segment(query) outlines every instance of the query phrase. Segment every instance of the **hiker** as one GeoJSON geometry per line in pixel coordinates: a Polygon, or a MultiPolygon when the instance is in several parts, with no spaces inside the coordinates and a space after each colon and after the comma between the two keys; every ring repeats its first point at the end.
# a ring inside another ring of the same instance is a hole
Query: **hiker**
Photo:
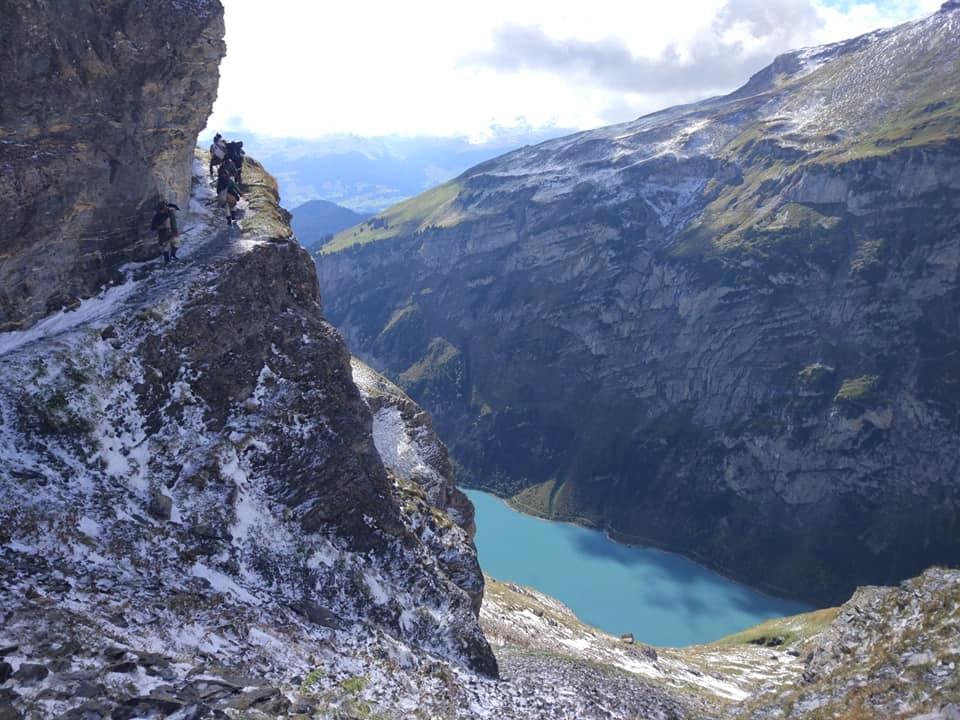
{"type": "Polygon", "coordinates": [[[242,183],[242,166],[245,153],[243,150],[243,141],[226,142],[226,155],[233,163],[236,168],[236,172],[235,177],[238,184],[242,183]]]}
{"type": "Polygon", "coordinates": [[[228,156],[220,163],[217,180],[219,187],[220,182],[224,177],[237,179],[238,173],[237,169],[232,159],[228,156]]]}
{"type": "Polygon", "coordinates": [[[180,210],[177,205],[160,200],[157,205],[156,212],[151,223],[151,229],[158,232],[158,242],[164,258],[164,265],[169,264],[171,259],[177,259],[176,252],[180,245],[180,235],[177,225],[176,216],[174,210],[180,210]]]}
{"type": "Polygon", "coordinates": [[[219,206],[226,208],[228,225],[233,223],[236,218],[235,209],[236,205],[242,196],[239,186],[226,167],[230,161],[228,157],[222,165],[218,178],[217,189],[217,201],[219,206]]]}
{"type": "Polygon", "coordinates": [[[213,142],[210,147],[210,159],[209,172],[211,179],[214,175],[214,168],[221,164],[227,153],[226,142],[218,132],[214,137],[213,142]]]}

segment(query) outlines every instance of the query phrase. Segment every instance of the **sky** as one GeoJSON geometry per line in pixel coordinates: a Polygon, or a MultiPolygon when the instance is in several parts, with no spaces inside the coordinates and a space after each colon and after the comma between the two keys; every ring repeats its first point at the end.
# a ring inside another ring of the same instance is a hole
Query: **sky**
{"type": "Polygon", "coordinates": [[[244,132],[284,138],[317,138],[338,134],[467,137],[479,143],[506,129],[556,127],[584,129],[625,121],[665,107],[732,91],[783,51],[840,40],[937,11],[943,0],[860,2],[856,0],[577,0],[483,0],[471,3],[441,0],[363,0],[324,2],[310,0],[225,0],[227,57],[222,61],[219,95],[207,128],[238,134],[244,132]]]}

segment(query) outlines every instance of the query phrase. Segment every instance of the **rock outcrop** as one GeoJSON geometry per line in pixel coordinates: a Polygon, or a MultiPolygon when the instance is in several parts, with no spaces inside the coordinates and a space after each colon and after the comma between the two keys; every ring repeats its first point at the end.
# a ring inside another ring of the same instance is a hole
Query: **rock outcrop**
{"type": "Polygon", "coordinates": [[[241,233],[230,229],[207,206],[214,201],[199,162],[182,264],[129,267],[126,281],[70,311],[46,319],[27,331],[0,335],[2,439],[0,443],[0,572],[3,576],[1,645],[17,673],[36,664],[51,677],[17,676],[5,705],[42,716],[84,712],[119,717],[248,708],[278,715],[361,673],[381,672],[394,661],[416,676],[433,666],[496,677],[497,665],[477,621],[483,583],[470,535],[430,502],[413,475],[388,475],[378,451],[370,409],[351,379],[350,357],[340,337],[322,317],[311,257],[294,241],[276,202],[276,184],[252,159],[245,165],[246,189],[241,233]]]}
{"type": "Polygon", "coordinates": [[[896,587],[867,587],[858,589],[827,628],[803,644],[803,671],[800,680],[760,694],[740,709],[740,718],[858,717],[921,720],[950,720],[960,716],[960,644],[956,638],[960,623],[960,571],[935,568],[896,587]]]}
{"type": "Polygon", "coordinates": [[[66,11],[63,3],[50,0],[8,3],[0,17],[0,171],[0,331],[25,328],[46,314],[97,292],[105,284],[118,280],[117,268],[126,262],[150,257],[155,239],[148,226],[157,200],[164,198],[186,208],[190,187],[192,148],[209,115],[217,91],[219,62],[224,54],[223,13],[219,0],[157,0],[151,3],[111,0],[74,4],[66,11]]]}
{"type": "Polygon", "coordinates": [[[838,44],[787,54],[733,94],[508,153],[333,238],[317,259],[328,315],[345,334],[353,352],[390,376],[429,411],[468,483],[506,495],[525,511],[602,526],[619,539],[671,548],[757,586],[817,603],[841,602],[858,584],[899,582],[933,564],[960,562],[960,374],[960,279],[960,12],[949,3],[933,17],[838,44]]]}

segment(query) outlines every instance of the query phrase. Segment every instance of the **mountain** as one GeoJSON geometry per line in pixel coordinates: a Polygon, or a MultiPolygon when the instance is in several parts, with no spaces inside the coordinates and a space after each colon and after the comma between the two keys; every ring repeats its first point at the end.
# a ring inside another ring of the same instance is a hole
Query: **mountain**
{"type": "Polygon", "coordinates": [[[528,512],[604,528],[617,539],[675,550],[758,587],[818,604],[839,603],[860,584],[897,582],[935,563],[960,563],[960,278],[960,4],[948,1],[933,17],[835,44],[783,54],[734,93],[507,153],[336,236],[316,259],[327,312],[356,354],[386,373],[429,410],[468,484],[498,492],[528,512]]]}
{"type": "Polygon", "coordinates": [[[292,217],[290,223],[300,242],[308,249],[315,250],[332,238],[333,234],[358,224],[369,217],[324,200],[311,200],[291,210],[292,217]]]}
{"type": "Polygon", "coordinates": [[[2,270],[30,267],[13,329],[0,336],[0,719],[265,718],[498,718],[611,720],[806,716],[850,708],[852,713],[945,720],[955,716],[959,573],[937,567],[898,588],[864,588],[844,607],[775,621],[710,646],[657,650],[583,626],[562,604],[530,589],[484,579],[476,560],[473,506],[453,483],[454,466],[427,413],[399,387],[351,355],[340,334],[325,320],[312,258],[296,241],[274,177],[248,155],[239,222],[228,226],[191,135],[208,104],[183,117],[179,103],[185,90],[212,101],[216,61],[223,52],[223,7],[213,0],[101,0],[96,3],[20,3],[5,9],[3,54],[31,71],[77,72],[66,106],[83,100],[85,125],[105,132],[68,140],[62,126],[58,83],[6,86],[0,163],[18,182],[35,181],[25,158],[41,157],[74,170],[71,176],[48,175],[21,207],[29,241],[4,237],[2,270]],[[178,260],[164,266],[147,230],[151,206],[159,197],[178,200],[183,243],[178,260]],[[72,267],[75,297],[31,310],[37,298],[56,298],[53,282],[37,271],[60,261],[72,267]],[[122,242],[106,231],[111,218],[138,218],[122,242]],[[156,43],[157,17],[183,30],[156,43]],[[157,153],[149,138],[158,133],[171,142],[157,153]],[[120,153],[114,143],[122,135],[135,147],[120,153]],[[115,181],[103,183],[106,157],[115,181]],[[88,183],[98,194],[73,196],[88,183]],[[127,83],[149,78],[138,93],[127,83]]]}

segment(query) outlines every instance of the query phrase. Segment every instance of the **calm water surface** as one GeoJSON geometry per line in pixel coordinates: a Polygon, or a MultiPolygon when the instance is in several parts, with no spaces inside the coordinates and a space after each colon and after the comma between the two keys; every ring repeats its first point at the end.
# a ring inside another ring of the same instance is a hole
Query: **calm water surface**
{"type": "Polygon", "coordinates": [[[631,632],[642,642],[664,647],[709,642],[767,619],[811,610],[803,604],[771,598],[722,577],[682,557],[653,549],[630,547],[614,543],[601,532],[563,523],[547,521],[518,513],[498,498],[480,491],[465,490],[476,508],[477,531],[475,540],[482,569],[494,578],[531,586],[564,602],[582,620],[615,635],[631,632]]]}

